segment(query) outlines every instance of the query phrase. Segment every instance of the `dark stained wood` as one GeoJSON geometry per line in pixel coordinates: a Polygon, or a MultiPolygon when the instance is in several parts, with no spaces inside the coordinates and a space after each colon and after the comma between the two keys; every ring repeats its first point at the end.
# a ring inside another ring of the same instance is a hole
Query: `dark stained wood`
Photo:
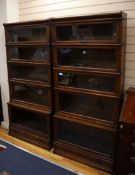
{"type": "Polygon", "coordinates": [[[70,122],[74,122],[80,124],[81,126],[81,124],[86,126],[99,128],[100,129],[104,129],[108,131],[115,132],[117,131],[115,130],[117,130],[115,125],[109,122],[104,122],[97,119],[93,120],[94,119],[86,117],[79,115],[73,114],[69,116],[69,113],[64,111],[60,111],[62,112],[55,112],[57,113],[53,116],[56,118],[60,119],[65,120],[69,119],[70,122]]]}
{"type": "Polygon", "coordinates": [[[18,102],[15,103],[11,101],[7,104],[10,106],[15,107],[21,109],[23,109],[29,111],[38,112],[40,115],[40,113],[43,114],[51,115],[51,110],[49,110],[45,108],[44,107],[44,106],[39,108],[37,105],[33,105],[29,104],[26,103],[22,105],[22,103],[18,102]]]}
{"type": "Polygon", "coordinates": [[[103,92],[98,91],[94,90],[93,92],[93,90],[89,91],[91,90],[88,91],[84,89],[80,89],[76,88],[77,89],[73,88],[67,87],[68,88],[64,87],[60,86],[62,87],[55,87],[56,92],[57,90],[60,91],[74,93],[78,93],[84,95],[82,94],[86,95],[84,94],[88,95],[92,95],[101,96],[108,98],[112,98],[118,100],[121,98],[117,95],[112,94],[108,92],[103,93],[103,92]]]}
{"type": "Polygon", "coordinates": [[[126,123],[133,124],[135,125],[135,88],[129,88],[126,93],[124,102],[120,118],[120,122],[126,123]]]}
{"type": "Polygon", "coordinates": [[[53,110],[52,103],[52,62],[50,58],[51,53],[50,38],[50,24],[49,20],[43,20],[41,21],[36,21],[16,23],[4,24],[5,30],[6,39],[7,57],[8,73],[8,77],[10,94],[10,101],[8,104],[9,115],[10,121],[9,130],[9,134],[13,136],[34,144],[49,150],[52,146],[52,114],[53,110]]]}
{"type": "Polygon", "coordinates": [[[71,159],[75,160],[79,162],[95,168],[97,168],[106,172],[111,172],[113,169],[113,163],[111,159],[101,156],[97,153],[83,148],[81,148],[77,146],[73,145],[70,143],[65,142],[65,143],[61,141],[58,141],[54,143],[54,151],[55,153],[71,159]],[[102,161],[102,165],[101,167],[101,163],[102,161]]]}
{"type": "Polygon", "coordinates": [[[73,22],[75,18],[77,23],[79,21],[81,20],[86,21],[84,20],[89,21],[98,21],[96,20],[103,21],[107,19],[114,20],[120,19],[121,21],[123,17],[123,20],[127,16],[125,12],[121,11],[122,12],[107,13],[98,14],[90,15],[92,14],[85,16],[81,15],[83,16],[70,17],[58,18],[52,18],[53,23],[55,24],[56,21],[56,23],[66,21],[67,23],[73,20],[73,22]]]}
{"type": "Polygon", "coordinates": [[[117,158],[116,167],[116,171],[118,175],[124,174],[125,175],[130,174],[134,175],[135,173],[135,88],[129,88],[126,92],[122,109],[119,122],[119,132],[118,141],[117,158]]]}
{"type": "Polygon", "coordinates": [[[114,170],[115,161],[116,157],[117,129],[123,96],[125,60],[126,28],[126,14],[122,12],[117,13],[75,17],[52,19],[51,23],[52,25],[52,35],[54,74],[55,109],[54,122],[54,150],[56,153],[106,171],[112,174],[114,170]],[[103,147],[99,143],[105,143],[104,148],[109,150],[109,142],[112,147],[105,155],[104,150],[98,150],[103,147]]]}
{"type": "Polygon", "coordinates": [[[43,25],[48,26],[50,22],[50,19],[45,19],[47,20],[38,20],[26,21],[20,22],[6,23],[3,24],[5,28],[9,29],[12,28],[20,28],[20,26],[25,27],[23,28],[27,27],[25,28],[29,27],[27,28],[31,27],[35,26],[33,27],[40,26],[45,26],[43,25]]]}

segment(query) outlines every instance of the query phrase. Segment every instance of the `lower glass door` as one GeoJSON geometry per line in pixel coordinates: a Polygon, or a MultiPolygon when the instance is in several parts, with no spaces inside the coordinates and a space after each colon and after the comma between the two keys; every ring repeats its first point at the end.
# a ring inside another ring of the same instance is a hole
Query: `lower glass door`
{"type": "Polygon", "coordinates": [[[62,141],[82,147],[92,150],[92,151],[100,153],[108,156],[109,157],[113,157],[114,151],[115,134],[113,131],[109,131],[107,130],[89,126],[80,124],[67,120],[56,118],[55,119],[55,128],[57,128],[57,130],[55,132],[55,141],[62,141]]]}
{"type": "Polygon", "coordinates": [[[41,87],[34,86],[27,84],[28,85],[16,83],[12,83],[11,85],[10,83],[11,91],[12,98],[13,100],[17,100],[19,101],[31,103],[41,105],[48,107],[50,107],[50,93],[48,89],[49,88],[41,87]]]}
{"type": "Polygon", "coordinates": [[[56,95],[56,100],[58,97],[58,101],[56,105],[56,111],[58,112],[60,111],[68,113],[70,115],[72,112],[72,115],[78,115],[85,118],[86,117],[93,119],[104,121],[108,122],[113,123],[117,122],[118,115],[118,111],[119,101],[116,99],[108,97],[99,96],[93,95],[89,95],[75,94],[67,92],[57,92],[56,95]]]}

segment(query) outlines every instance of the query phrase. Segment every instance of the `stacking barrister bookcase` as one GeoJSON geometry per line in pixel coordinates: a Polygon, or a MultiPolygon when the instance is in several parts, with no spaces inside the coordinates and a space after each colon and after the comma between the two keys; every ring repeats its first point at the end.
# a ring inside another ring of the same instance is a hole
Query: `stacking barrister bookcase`
{"type": "Polygon", "coordinates": [[[91,165],[104,171],[112,173],[115,159],[116,136],[117,132],[117,126],[121,104],[121,98],[123,93],[124,71],[125,44],[126,26],[126,14],[121,12],[119,13],[95,15],[91,16],[71,17],[69,18],[53,19],[52,23],[53,35],[53,47],[55,94],[55,104],[54,127],[54,151],[59,154],[76,160],[86,164],[91,165]]]}
{"type": "Polygon", "coordinates": [[[52,91],[51,86],[52,82],[51,77],[51,70],[50,47],[50,32],[49,21],[35,21],[33,22],[25,22],[8,24],[4,24],[6,36],[7,59],[8,67],[9,84],[10,92],[10,101],[8,105],[9,109],[10,123],[9,130],[9,134],[29,142],[47,149],[50,149],[51,141],[51,129],[50,122],[51,124],[52,102],[52,91]]]}

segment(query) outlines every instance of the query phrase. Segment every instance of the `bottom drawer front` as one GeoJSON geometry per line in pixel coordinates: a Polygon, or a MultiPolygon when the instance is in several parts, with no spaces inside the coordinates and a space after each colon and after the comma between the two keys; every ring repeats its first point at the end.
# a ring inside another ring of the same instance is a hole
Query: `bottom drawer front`
{"type": "Polygon", "coordinates": [[[38,133],[38,134],[35,132],[30,132],[30,131],[26,129],[22,129],[22,128],[15,125],[10,125],[9,134],[10,135],[17,138],[21,139],[29,143],[32,143],[33,144],[49,150],[51,146],[50,137],[48,136],[43,135],[38,133]]]}
{"type": "Polygon", "coordinates": [[[59,141],[59,140],[63,141],[91,150],[95,152],[99,152],[100,153],[108,156],[109,157],[113,157],[114,149],[115,137],[115,133],[111,131],[109,131],[102,129],[97,128],[84,125],[69,121],[61,119],[55,118],[55,141],[59,141]]]}
{"type": "Polygon", "coordinates": [[[112,174],[113,168],[114,161],[112,159],[104,157],[102,154],[101,156],[97,153],[93,152],[80,148],[75,145],[73,145],[69,143],[64,143],[60,141],[55,141],[54,144],[54,149],[55,153],[60,155],[77,161],[92,167],[96,167],[94,168],[99,169],[105,171],[112,174]]]}

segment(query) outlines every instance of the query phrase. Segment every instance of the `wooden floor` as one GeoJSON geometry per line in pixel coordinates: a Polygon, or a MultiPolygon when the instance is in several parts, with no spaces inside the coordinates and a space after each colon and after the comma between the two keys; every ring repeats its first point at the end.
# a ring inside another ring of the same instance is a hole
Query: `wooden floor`
{"type": "Polygon", "coordinates": [[[43,157],[44,158],[62,166],[66,168],[70,169],[79,173],[81,174],[79,175],[108,175],[105,173],[95,169],[82,164],[76,162],[63,157],[57,155],[51,152],[47,151],[43,149],[33,145],[20,140],[15,138],[8,135],[8,131],[7,130],[0,127],[0,138],[1,138],[16,145],[25,149],[32,152],[33,153],[43,157]]]}

